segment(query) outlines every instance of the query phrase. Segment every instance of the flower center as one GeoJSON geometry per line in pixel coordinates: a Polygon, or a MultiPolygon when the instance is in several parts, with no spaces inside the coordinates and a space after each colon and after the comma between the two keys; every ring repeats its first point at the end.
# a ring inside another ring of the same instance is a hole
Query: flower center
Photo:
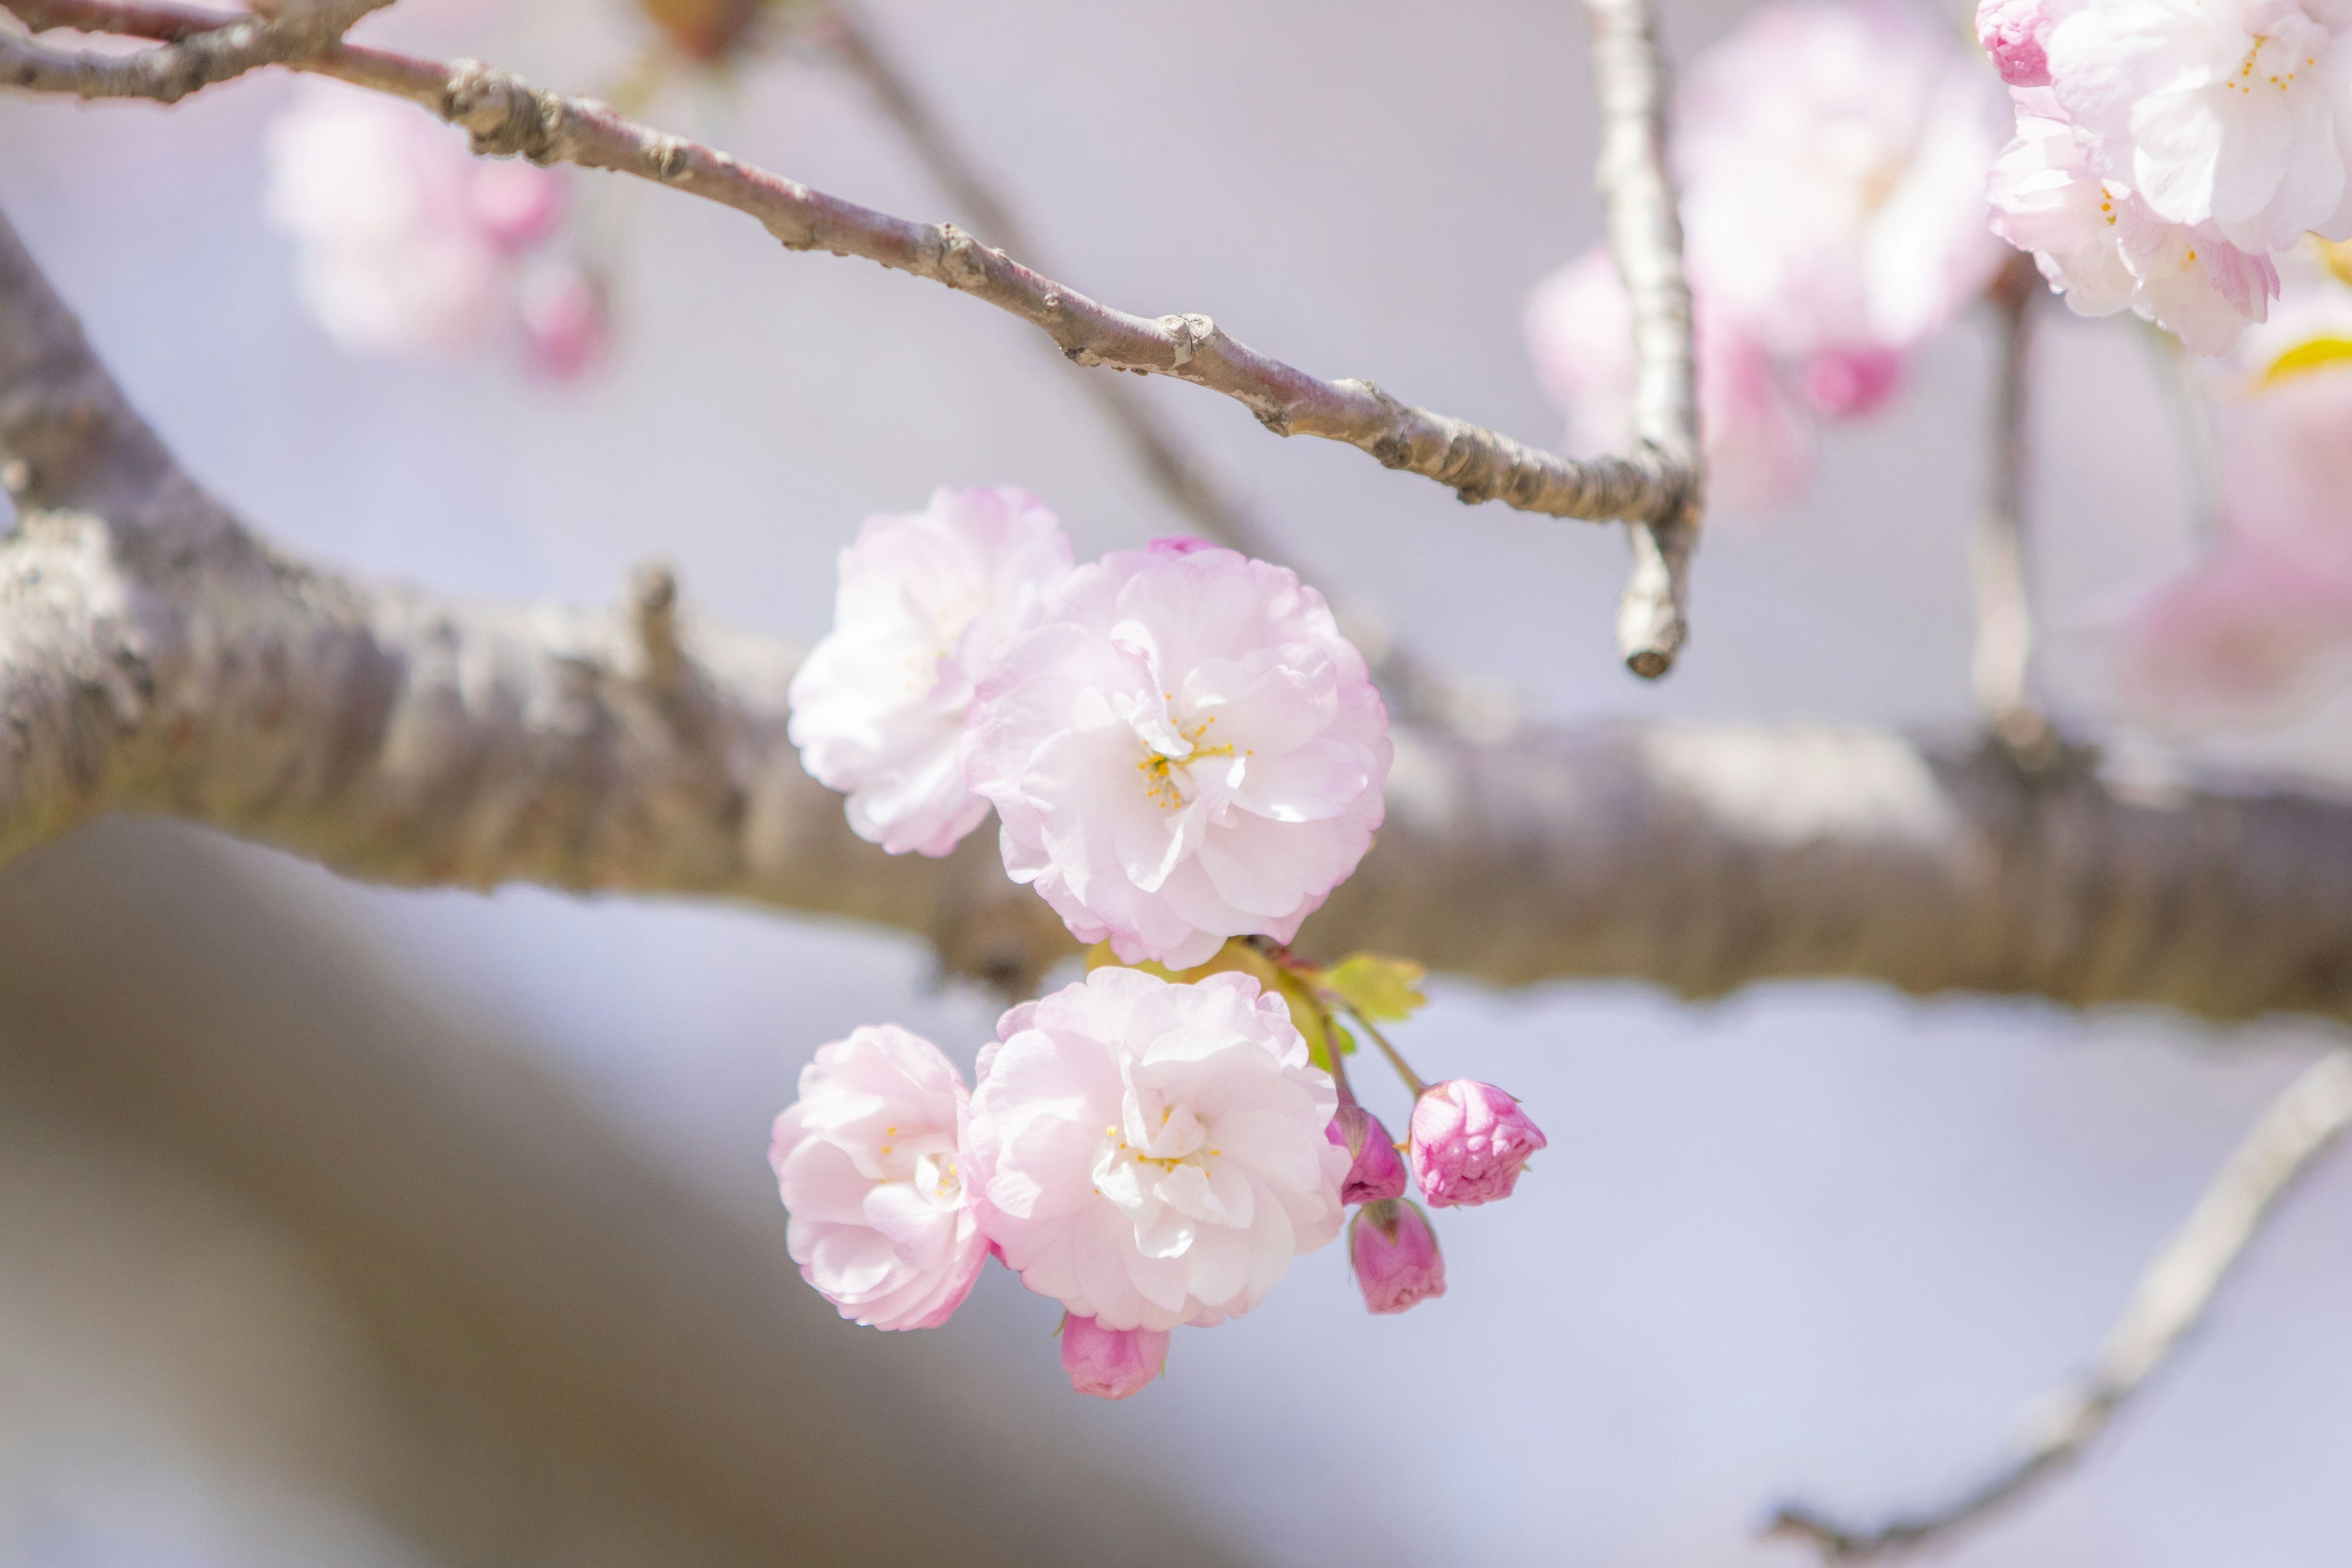
{"type": "Polygon", "coordinates": [[[1207,758],[1234,756],[1236,748],[1230,743],[1205,743],[1218,718],[1213,715],[1188,727],[1171,720],[1166,726],[1182,750],[1171,752],[1167,736],[1146,740],[1147,754],[1136,765],[1143,776],[1145,795],[1163,810],[1174,811],[1194,797],[1196,793],[1189,771],[1190,764],[1207,758]]]}

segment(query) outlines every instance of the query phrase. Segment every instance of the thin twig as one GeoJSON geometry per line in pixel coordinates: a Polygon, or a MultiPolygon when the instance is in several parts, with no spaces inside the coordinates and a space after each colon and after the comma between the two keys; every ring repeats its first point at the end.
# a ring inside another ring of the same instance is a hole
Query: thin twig
{"type": "MultiPolygon", "coordinates": [[[[1601,178],[1612,231],[1634,302],[1636,348],[1642,365],[1633,451],[1577,460],[1532,448],[1483,427],[1407,405],[1365,380],[1326,381],[1249,348],[1196,312],[1146,319],[1108,307],[1034,270],[950,224],[919,224],[871,210],[740,162],[728,153],[654,130],[600,103],[538,89],[474,60],[441,63],[342,45],[299,60],[301,68],[409,100],[468,130],[475,152],[624,173],[715,201],[756,217],[788,248],[857,256],[977,297],[1045,331],[1074,363],[1187,380],[1240,401],[1271,431],[1339,440],[1451,488],[1467,504],[1499,500],[1517,510],[1553,516],[1634,521],[1635,566],[1620,622],[1620,646],[1637,674],[1663,675],[1685,637],[1684,579],[1703,482],[1691,414],[1688,298],[1680,275],[1680,236],[1664,163],[1664,70],[1644,0],[1590,0],[1595,24],[1594,72],[1605,127],[1601,178]]],[[[167,37],[215,28],[230,17],[178,5],[79,0],[8,0],[8,6],[35,29],[56,26],[167,37]]],[[[0,70],[41,50],[27,40],[0,37],[0,70]]]]}
{"type": "Polygon", "coordinates": [[[220,15],[209,18],[210,26],[179,32],[164,44],[125,56],[55,49],[32,41],[0,36],[0,83],[37,91],[74,95],[85,99],[142,99],[171,104],[205,88],[235,79],[263,66],[293,62],[333,45],[351,26],[393,0],[326,0],[321,4],[281,16],[220,15]]]}
{"type": "Polygon", "coordinates": [[[1972,682],[1979,713],[1994,738],[2020,763],[2038,769],[2056,755],[2055,735],[2035,696],[2035,632],[2025,510],[2028,482],[2031,358],[2034,306],[2046,290],[2031,258],[2021,253],[2005,268],[1987,295],[1998,321],[1993,384],[1989,495],[1973,551],[1977,628],[1972,682]]]}
{"type": "Polygon", "coordinates": [[[1327,992],[1320,994],[1327,1004],[1343,1007],[1372,1040],[1417,1100],[1431,1087],[1417,1075],[1374,1022],[1351,1003],[1335,994],[1327,992]]]}
{"type": "Polygon", "coordinates": [[[2352,1049],[2337,1048],[2309,1068],[2277,1099],[2231,1156],[2188,1220],[2144,1275],[2086,1379],[2046,1394],[2033,1408],[2014,1458],[1993,1475],[1948,1503],[1873,1527],[1844,1527],[1806,1505],[1783,1507],[1767,1531],[1811,1542],[1832,1562],[1859,1562],[1940,1546],[2017,1498],[2037,1480],[2079,1457],[2200,1319],[2221,1283],[2284,1196],[2352,1123],[2352,1049]]]}

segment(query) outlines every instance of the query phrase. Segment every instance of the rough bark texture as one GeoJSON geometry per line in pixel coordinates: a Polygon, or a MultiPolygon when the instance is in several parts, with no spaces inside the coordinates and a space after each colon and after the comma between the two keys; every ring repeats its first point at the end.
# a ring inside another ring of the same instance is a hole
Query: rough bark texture
{"type": "MultiPolygon", "coordinates": [[[[898,927],[936,942],[950,967],[1018,986],[1070,946],[1043,902],[1004,879],[986,832],[944,860],[887,857],[848,833],[837,798],[805,776],[783,734],[793,650],[683,616],[665,578],[641,579],[627,605],[606,613],[471,603],[348,578],[289,558],[244,529],[184,476],[91,357],[77,326],[12,235],[0,226],[0,468],[23,516],[0,554],[0,854],[13,855],[110,807],[169,812],[314,857],[352,877],[478,887],[523,879],[565,888],[727,896],[898,927]]],[[[2070,1004],[2154,1003],[2226,1020],[2285,1009],[2352,1017],[2352,806],[2294,793],[2118,789],[2077,757],[2032,773],[2003,752],[1860,730],[1636,726],[1540,733],[1490,749],[1402,725],[1386,826],[1361,869],[1305,928],[1303,945],[1325,954],[1373,946],[1502,984],[1559,977],[1638,977],[1697,998],[1784,976],[1871,978],[1917,994],[1961,990],[2038,995],[2070,1004]]]]}

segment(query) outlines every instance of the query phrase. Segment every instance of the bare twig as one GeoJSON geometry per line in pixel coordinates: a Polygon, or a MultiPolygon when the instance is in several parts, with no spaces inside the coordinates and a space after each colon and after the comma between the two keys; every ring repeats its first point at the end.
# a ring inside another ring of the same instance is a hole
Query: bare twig
{"type": "Polygon", "coordinates": [[[1807,1506],[1782,1508],[1770,1531],[1810,1542],[1832,1562],[1862,1562],[1942,1545],[2022,1495],[2033,1483],[2079,1457],[2200,1319],[2235,1263],[2292,1187],[2352,1124],[2352,1051],[2337,1047],[2313,1065],[2282,1093],[2231,1156],[2188,1220],[2144,1275],[2088,1376],[2036,1402],[2013,1458],[1988,1479],[1946,1504],[1872,1527],[1843,1527],[1807,1506]]]}
{"type": "Polygon", "coordinates": [[[175,31],[170,42],[124,57],[56,49],[0,33],[0,83],[37,91],[71,94],[86,99],[145,99],[171,104],[206,87],[233,79],[262,66],[295,62],[333,45],[351,26],[393,0],[327,0],[278,16],[221,15],[208,18],[208,28],[175,31]]]}
{"type": "MultiPolygon", "coordinates": [[[[1490,430],[1405,404],[1367,381],[1325,381],[1245,346],[1200,313],[1142,318],[1110,308],[1038,273],[950,224],[919,224],[862,207],[631,120],[603,104],[540,89],[472,60],[444,64],[344,46],[308,56],[299,67],[410,100],[467,129],[476,152],[618,172],[716,201],[754,216],[788,248],[855,256],[971,294],[1044,330],[1074,363],[1182,379],[1241,401],[1270,431],[1339,440],[1449,487],[1468,504],[1497,499],[1520,510],[1563,517],[1634,521],[1635,567],[1619,626],[1621,647],[1638,674],[1663,675],[1685,637],[1684,577],[1703,484],[1691,414],[1688,300],[1680,275],[1680,237],[1664,163],[1663,68],[1644,0],[1591,0],[1595,26],[1594,70],[1605,129],[1601,178],[1612,233],[1634,301],[1637,353],[1643,363],[1633,451],[1575,460],[1529,447],[1490,430]]],[[[27,25],[174,37],[217,26],[226,16],[177,5],[79,0],[8,0],[27,25]]],[[[0,69],[41,46],[0,37],[0,69]]]]}
{"type": "Polygon", "coordinates": [[[1973,555],[1977,618],[1973,686],[1979,712],[1993,735],[2021,763],[2045,767],[2056,755],[2055,733],[2035,699],[2034,621],[2025,512],[2028,482],[2031,352],[2034,302],[2047,291],[2029,256],[2021,253],[2004,268],[1987,296],[1999,322],[1993,382],[1989,498],[1975,541],[1973,555]]]}

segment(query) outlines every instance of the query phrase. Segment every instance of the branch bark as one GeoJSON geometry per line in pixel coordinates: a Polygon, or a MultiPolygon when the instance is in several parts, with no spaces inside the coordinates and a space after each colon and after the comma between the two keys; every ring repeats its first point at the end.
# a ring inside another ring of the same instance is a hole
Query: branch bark
{"type": "MultiPolygon", "coordinates": [[[[1593,0],[1595,79],[1604,120],[1603,192],[1615,243],[1635,294],[1636,347],[1643,365],[1633,450],[1587,459],[1564,458],[1467,422],[1405,404],[1367,380],[1326,381],[1244,345],[1202,313],[1131,316],[1044,276],[950,224],[920,224],[874,211],[643,124],[595,101],[542,89],[473,60],[444,64],[348,45],[309,55],[299,67],[408,100],[467,130],[476,153],[621,173],[720,203],[757,218],[786,248],[856,256],[977,297],[1043,330],[1075,364],[1182,379],[1240,401],[1269,431],[1338,440],[1444,485],[1469,505],[1497,499],[1517,510],[1565,518],[1635,522],[1635,564],[1620,622],[1621,649],[1635,672],[1652,679],[1666,672],[1685,636],[1684,585],[1703,483],[1688,393],[1688,302],[1680,282],[1679,234],[1664,163],[1663,69],[1644,0],[1593,0]]],[[[36,30],[55,26],[173,37],[215,28],[226,16],[155,0],[7,0],[7,7],[36,30]]],[[[43,47],[0,34],[0,75],[22,68],[43,47]]]]}
{"type": "Polygon", "coordinates": [[[2284,1196],[2352,1125],[2352,1051],[2337,1047],[2306,1070],[2278,1098],[2231,1155],[2186,1222],[2148,1268],[2084,1380],[2050,1392],[2033,1408],[2012,1460],[1948,1503],[1874,1526],[1844,1527],[1810,1506],[1793,1505],[1781,1509],[1767,1531],[1811,1543],[1831,1563],[1875,1562],[1944,1544],[2016,1501],[2037,1481],[2076,1459],[2197,1325],[2228,1275],[2284,1196]]]}
{"type": "MultiPolygon", "coordinates": [[[[0,858],[15,855],[110,808],[171,813],[314,858],[348,875],[383,882],[481,887],[523,879],[567,889],[730,897],[898,928],[937,943],[946,966],[1020,990],[1072,946],[1043,901],[1006,879],[984,832],[943,860],[886,857],[848,832],[837,798],[804,775],[784,733],[793,649],[703,623],[656,574],[606,613],[466,602],[352,578],[289,557],[244,528],[183,473],[94,359],[66,307],[0,223],[0,466],[22,520],[0,554],[0,858]]],[[[2352,805],[2281,791],[2121,790],[2076,758],[2030,774],[2001,751],[1860,730],[1634,726],[1536,732],[1490,749],[1400,724],[1387,822],[1360,869],[1306,926],[1309,951],[1386,950],[1500,984],[1563,977],[1641,978],[1694,998],[1773,978],[1850,976],[1923,994],[1964,990],[2042,996],[2071,1005],[2163,1004],[2220,1020],[2294,1010],[2352,1020],[2352,805]]]]}
{"type": "Polygon", "coordinates": [[[126,57],[54,49],[32,41],[0,37],[0,82],[29,90],[71,94],[85,99],[145,99],[170,104],[209,86],[230,80],[266,65],[289,63],[315,55],[337,42],[347,29],[366,15],[391,4],[393,0],[327,0],[282,16],[219,15],[205,28],[177,31],[170,42],[126,57]]]}

